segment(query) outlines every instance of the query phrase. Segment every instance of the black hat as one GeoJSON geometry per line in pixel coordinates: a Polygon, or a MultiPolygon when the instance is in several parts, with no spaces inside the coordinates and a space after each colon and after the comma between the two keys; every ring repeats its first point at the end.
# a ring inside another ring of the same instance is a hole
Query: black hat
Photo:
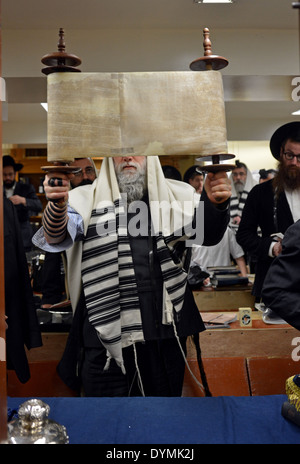
{"type": "Polygon", "coordinates": [[[173,166],[169,165],[165,165],[161,167],[163,168],[162,169],[165,177],[171,179],[175,180],[182,181],[181,173],[180,173],[178,169],[177,169],[173,166]]]}
{"type": "Polygon", "coordinates": [[[23,164],[20,163],[16,163],[12,156],[8,156],[10,155],[5,155],[3,158],[3,167],[12,166],[16,172],[21,170],[23,168],[23,164]]]}
{"type": "Polygon", "coordinates": [[[205,173],[201,172],[201,167],[198,165],[194,165],[187,169],[187,170],[185,173],[183,178],[184,182],[189,183],[189,179],[196,176],[197,175],[203,175],[204,178],[204,174],[205,173]]]}
{"type": "Polygon", "coordinates": [[[290,139],[300,141],[300,121],[295,121],[286,124],[282,126],[276,130],[271,138],[270,143],[270,149],[273,156],[278,160],[280,159],[280,152],[282,144],[285,140],[290,139]]]}

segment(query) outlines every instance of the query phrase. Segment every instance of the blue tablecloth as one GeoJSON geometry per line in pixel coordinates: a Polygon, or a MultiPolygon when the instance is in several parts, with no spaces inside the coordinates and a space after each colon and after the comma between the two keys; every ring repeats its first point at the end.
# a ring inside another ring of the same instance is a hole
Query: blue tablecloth
{"type": "MultiPolygon", "coordinates": [[[[285,394],[272,396],[235,397],[188,398],[40,398],[50,406],[50,418],[65,426],[70,440],[70,444],[236,444],[300,444],[300,428],[281,416],[281,407],[286,398],[285,394]]],[[[7,398],[7,408],[15,409],[28,398],[7,398]]]]}

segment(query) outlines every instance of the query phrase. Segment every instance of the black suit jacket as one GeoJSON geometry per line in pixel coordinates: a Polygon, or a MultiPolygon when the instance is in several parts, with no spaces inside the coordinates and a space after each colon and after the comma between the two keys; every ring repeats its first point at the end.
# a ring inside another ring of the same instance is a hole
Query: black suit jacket
{"type": "Polygon", "coordinates": [[[288,228],[282,243],[283,248],[281,254],[274,259],[266,276],[262,293],[262,300],[266,305],[283,319],[300,331],[300,221],[298,221],[288,228]]]}
{"type": "MultiPolygon", "coordinates": [[[[36,214],[42,210],[42,204],[37,196],[33,185],[25,183],[17,182],[14,191],[14,195],[18,195],[26,198],[26,206],[22,205],[14,205],[16,210],[19,221],[21,227],[21,231],[23,239],[23,243],[26,251],[27,250],[31,249],[32,244],[31,239],[32,239],[33,231],[29,221],[30,216],[36,214]]],[[[4,191],[5,194],[5,188],[4,191]]]]}
{"type": "Polygon", "coordinates": [[[30,373],[25,350],[25,345],[28,349],[41,346],[42,342],[41,336],[36,313],[30,281],[28,267],[22,240],[19,223],[14,206],[10,201],[4,198],[3,210],[4,214],[4,265],[5,287],[5,313],[8,318],[7,320],[8,328],[6,332],[7,366],[10,369],[14,369],[20,381],[24,383],[30,379],[30,373]]]}
{"type": "Polygon", "coordinates": [[[284,192],[279,195],[277,202],[274,201],[274,197],[273,180],[256,185],[250,192],[246,201],[237,235],[237,241],[246,252],[255,258],[257,262],[255,274],[255,280],[253,288],[253,293],[256,297],[260,297],[264,279],[273,259],[268,254],[271,243],[274,239],[270,235],[280,231],[283,235],[286,230],[294,221],[284,192]],[[277,219],[276,221],[273,212],[276,205],[276,215],[277,219]],[[258,234],[258,226],[261,231],[261,235],[258,234]]]}

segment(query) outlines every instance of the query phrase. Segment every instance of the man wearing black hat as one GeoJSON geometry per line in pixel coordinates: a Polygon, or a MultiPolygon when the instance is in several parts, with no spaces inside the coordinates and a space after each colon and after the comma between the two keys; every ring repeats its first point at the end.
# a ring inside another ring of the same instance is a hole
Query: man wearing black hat
{"type": "Polygon", "coordinates": [[[183,181],[193,186],[195,189],[197,193],[201,194],[203,189],[204,181],[204,174],[201,170],[200,166],[196,165],[194,165],[187,169],[187,170],[184,175],[183,181]]]}
{"type": "Polygon", "coordinates": [[[299,271],[300,255],[300,221],[295,222],[286,232],[282,242],[282,251],[272,263],[267,273],[262,290],[262,300],[266,307],[270,308],[278,316],[300,331],[300,275],[299,271]]]}
{"type": "Polygon", "coordinates": [[[237,240],[244,250],[256,258],[255,280],[252,293],[256,296],[256,301],[260,301],[262,288],[265,277],[274,257],[281,253],[281,242],[286,229],[300,218],[300,122],[296,121],[284,125],[275,131],[270,141],[270,147],[272,154],[279,162],[277,175],[272,179],[256,186],[249,193],[244,209],[237,236],[237,240]],[[262,232],[258,235],[258,227],[262,232]]]}
{"type": "Polygon", "coordinates": [[[23,167],[21,163],[16,163],[12,157],[7,155],[3,157],[3,182],[4,196],[10,200],[15,205],[21,229],[25,251],[30,251],[32,247],[32,243],[31,240],[33,233],[29,218],[31,213],[37,213],[42,211],[42,204],[35,192],[33,185],[16,181],[16,172],[20,171],[23,167]]]}

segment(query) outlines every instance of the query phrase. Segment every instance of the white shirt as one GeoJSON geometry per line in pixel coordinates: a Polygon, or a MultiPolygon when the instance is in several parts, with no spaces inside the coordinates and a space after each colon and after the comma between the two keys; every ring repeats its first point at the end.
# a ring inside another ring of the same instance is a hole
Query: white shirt
{"type": "Polygon", "coordinates": [[[203,268],[218,266],[229,266],[232,264],[231,260],[231,256],[236,259],[244,255],[244,251],[236,241],[236,237],[234,233],[231,228],[227,227],[226,231],[221,241],[217,245],[211,246],[205,246],[193,245],[191,263],[192,265],[193,263],[203,268]]]}
{"type": "Polygon", "coordinates": [[[300,219],[300,190],[287,191],[287,189],[285,192],[290,209],[291,210],[294,221],[295,222],[300,219]]]}
{"type": "MultiPolygon", "coordinates": [[[[285,190],[286,197],[293,217],[294,222],[298,221],[300,218],[300,191],[299,189],[297,190],[292,190],[294,191],[289,190],[285,190]]],[[[273,258],[274,257],[273,252],[273,248],[276,242],[272,242],[269,249],[269,256],[273,258]]]]}
{"type": "Polygon", "coordinates": [[[9,188],[10,189],[5,188],[5,192],[6,198],[9,198],[14,195],[14,191],[15,189],[16,183],[14,183],[13,187],[9,188]]]}

